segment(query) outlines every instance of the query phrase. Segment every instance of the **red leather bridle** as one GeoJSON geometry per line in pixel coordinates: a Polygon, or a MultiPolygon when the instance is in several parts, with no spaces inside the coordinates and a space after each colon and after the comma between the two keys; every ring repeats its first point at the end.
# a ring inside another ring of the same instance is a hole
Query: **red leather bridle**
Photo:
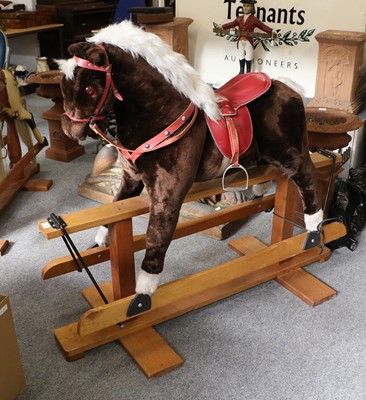
{"type": "Polygon", "coordinates": [[[106,81],[103,93],[94,111],[90,117],[82,118],[77,118],[66,112],[65,114],[72,120],[78,122],[87,122],[91,123],[97,120],[101,120],[106,118],[106,115],[100,115],[100,112],[109,92],[110,88],[112,88],[114,95],[118,100],[122,101],[123,99],[117,90],[114,83],[112,79],[112,66],[109,62],[108,56],[106,51],[104,47],[99,45],[100,48],[105,52],[106,60],[106,64],[103,66],[97,66],[93,64],[88,60],[80,58],[76,56],[73,57],[74,61],[76,62],[77,66],[88,69],[96,71],[104,72],[106,75],[106,81]]]}
{"type": "Polygon", "coordinates": [[[101,97],[96,108],[90,117],[80,118],[75,117],[66,112],[65,115],[74,122],[89,122],[89,127],[106,141],[119,149],[123,155],[134,163],[138,157],[144,153],[153,151],[166,146],[176,141],[189,131],[196,119],[198,114],[198,108],[191,102],[183,113],[175,121],[162,131],[149,140],[144,143],[134,150],[128,149],[118,142],[110,140],[102,130],[97,125],[95,121],[106,119],[106,115],[100,115],[100,112],[106,99],[110,89],[112,89],[114,95],[118,100],[123,101],[122,97],[117,90],[112,78],[112,66],[109,62],[107,52],[103,46],[97,45],[105,51],[106,59],[106,64],[103,66],[97,66],[93,64],[88,60],[74,56],[73,58],[76,62],[77,66],[96,71],[104,72],[106,75],[106,83],[101,97]],[[182,131],[175,135],[176,131],[182,127],[188,120],[189,122],[182,131]]]}

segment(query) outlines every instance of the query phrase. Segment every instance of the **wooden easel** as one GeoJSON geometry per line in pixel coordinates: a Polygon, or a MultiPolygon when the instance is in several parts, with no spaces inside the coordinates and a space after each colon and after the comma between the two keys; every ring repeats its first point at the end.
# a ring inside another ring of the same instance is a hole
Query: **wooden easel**
{"type": "MultiPolygon", "coordinates": [[[[153,328],[157,324],[237,293],[272,279],[276,280],[308,304],[314,306],[336,296],[334,290],[301,268],[315,261],[325,262],[330,256],[330,249],[316,247],[303,251],[306,233],[292,237],[293,226],[288,222],[298,215],[299,196],[295,184],[272,167],[261,167],[250,171],[250,185],[271,180],[276,180],[276,193],[219,211],[215,214],[197,218],[192,221],[185,221],[177,226],[174,239],[192,234],[222,223],[245,217],[274,207],[275,213],[289,220],[274,215],[272,229],[272,243],[268,247],[253,237],[247,236],[231,242],[229,246],[242,255],[236,259],[187,277],[162,285],[152,297],[152,306],[150,310],[133,317],[127,317],[127,308],[134,297],[135,279],[134,252],[143,249],[145,245],[145,235],[132,235],[132,218],[149,211],[149,201],[147,197],[141,196],[68,214],[62,216],[69,234],[110,223],[110,247],[89,249],[81,253],[88,267],[110,259],[112,272],[112,282],[100,285],[110,304],[105,305],[94,288],[84,289],[82,294],[92,308],[81,316],[79,321],[55,330],[55,337],[68,362],[83,357],[85,351],[117,339],[149,378],[158,376],[182,365],[184,361],[153,328]]],[[[42,275],[45,280],[76,270],[72,258],[68,256],[49,262],[43,269],[42,275]]],[[[221,179],[194,186],[185,199],[190,201],[222,192],[221,179]]],[[[342,224],[335,222],[324,226],[324,236],[327,243],[346,234],[346,229],[342,224]]],[[[321,177],[324,173],[328,178],[331,161],[327,158],[314,153],[311,157],[321,177]]],[[[53,229],[45,219],[39,222],[39,228],[48,240],[62,236],[60,231],[53,229]]],[[[232,176],[231,184],[238,183],[238,177],[232,176]]],[[[326,179],[319,186],[324,186],[326,179]]]]}

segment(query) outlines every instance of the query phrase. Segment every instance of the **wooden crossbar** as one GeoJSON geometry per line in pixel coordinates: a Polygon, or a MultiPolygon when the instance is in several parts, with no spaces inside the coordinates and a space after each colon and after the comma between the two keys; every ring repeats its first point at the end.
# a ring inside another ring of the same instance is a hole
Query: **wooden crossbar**
{"type": "MultiPolygon", "coordinates": [[[[211,228],[220,224],[229,222],[248,217],[249,216],[273,208],[275,195],[271,194],[262,198],[238,204],[229,208],[220,210],[212,214],[205,215],[186,221],[179,223],[173,236],[173,240],[199,232],[211,228]]],[[[43,279],[48,279],[77,270],[74,260],[71,256],[68,256],[53,260],[46,264],[42,271],[42,275],[43,279]]],[[[88,267],[110,260],[109,247],[99,247],[79,252],[88,267]]],[[[144,233],[133,237],[133,251],[135,252],[144,249],[146,244],[146,237],[144,233]]]]}
{"type": "MultiPolygon", "coordinates": [[[[116,222],[129,219],[149,212],[149,198],[145,195],[141,195],[136,197],[115,202],[104,204],[87,209],[61,215],[67,226],[68,233],[73,233],[116,222]]],[[[210,181],[195,183],[184,200],[187,202],[211,196],[223,192],[221,179],[215,179],[210,181]]],[[[260,166],[250,170],[250,175],[249,186],[256,184],[278,179],[282,175],[276,168],[269,166],[260,166]]],[[[46,220],[42,220],[38,224],[39,229],[47,239],[52,239],[62,236],[62,231],[52,228],[46,220]]],[[[312,153],[312,159],[315,167],[319,169],[330,165],[329,159],[317,153],[312,153]]],[[[232,186],[240,184],[242,179],[241,174],[234,174],[227,177],[226,184],[232,186]]]]}

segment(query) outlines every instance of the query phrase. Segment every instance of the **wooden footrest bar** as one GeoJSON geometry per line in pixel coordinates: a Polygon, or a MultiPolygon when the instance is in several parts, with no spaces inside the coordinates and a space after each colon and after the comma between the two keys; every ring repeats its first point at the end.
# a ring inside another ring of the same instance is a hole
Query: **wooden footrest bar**
{"type": "MultiPolygon", "coordinates": [[[[307,251],[302,250],[307,233],[304,233],[277,243],[265,248],[260,252],[241,257],[182,279],[162,285],[154,295],[152,299],[153,303],[152,309],[145,314],[150,316],[155,313],[154,324],[182,314],[182,309],[186,312],[205,305],[282,275],[294,269],[299,268],[298,264],[302,259],[312,262],[329,256],[326,252],[317,247],[307,251]],[[299,256],[294,264],[292,258],[299,256]],[[179,304],[183,304],[180,310],[179,304]],[[289,260],[287,264],[283,262],[289,260]],[[191,300],[196,297],[195,301],[191,300]]],[[[79,322],[79,335],[86,335],[118,323],[127,321],[127,309],[133,296],[129,296],[109,304],[90,310],[83,314],[79,322]]],[[[324,227],[324,234],[327,241],[331,241],[346,234],[344,225],[336,222],[324,227]]],[[[137,321],[145,319],[141,315],[137,320],[133,318],[132,325],[137,325],[137,321]]]]}

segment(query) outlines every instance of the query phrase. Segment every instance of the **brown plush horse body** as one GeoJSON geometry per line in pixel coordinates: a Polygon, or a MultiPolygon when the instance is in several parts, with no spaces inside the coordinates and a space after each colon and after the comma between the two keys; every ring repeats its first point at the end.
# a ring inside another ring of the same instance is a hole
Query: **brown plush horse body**
{"type": "MultiPolygon", "coordinates": [[[[208,180],[221,175],[230,162],[217,148],[206,125],[205,115],[214,120],[220,118],[219,101],[210,86],[200,80],[199,76],[180,54],[174,52],[156,36],[125,21],[119,24],[107,27],[86,42],[71,45],[69,49],[74,58],[59,61],[60,69],[66,74],[61,86],[63,91],[65,113],[62,120],[64,133],[75,139],[82,139],[96,131],[103,131],[106,126],[105,115],[112,110],[116,119],[118,143],[123,146],[123,173],[121,186],[115,200],[138,196],[145,186],[151,200],[150,214],[146,237],[146,252],[137,280],[136,293],[152,294],[158,286],[159,275],[163,269],[165,255],[176,226],[182,202],[193,182],[208,180]],[[172,124],[178,125],[178,129],[172,133],[172,124]]],[[[315,231],[322,219],[323,214],[316,195],[316,179],[315,170],[309,155],[304,108],[301,97],[286,85],[274,80],[267,93],[247,105],[253,122],[254,139],[251,148],[256,150],[259,158],[274,165],[295,181],[303,201],[306,229],[315,231]]]]}

